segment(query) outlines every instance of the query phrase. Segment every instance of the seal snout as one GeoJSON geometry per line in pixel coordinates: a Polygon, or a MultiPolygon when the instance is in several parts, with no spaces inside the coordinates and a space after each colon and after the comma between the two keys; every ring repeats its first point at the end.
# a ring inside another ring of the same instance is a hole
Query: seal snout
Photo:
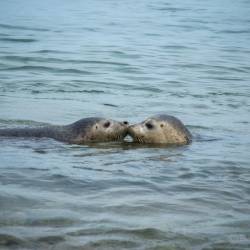
{"type": "Polygon", "coordinates": [[[135,131],[136,125],[137,124],[133,124],[133,125],[128,126],[128,134],[133,137],[134,132],[135,133],[134,129],[135,131]]]}
{"type": "Polygon", "coordinates": [[[126,131],[126,135],[128,132],[128,130],[129,126],[130,126],[128,121],[123,121],[119,123],[121,124],[120,125],[122,129],[126,131]]]}
{"type": "Polygon", "coordinates": [[[129,123],[128,121],[123,121],[122,123],[125,128],[125,136],[127,136],[128,135],[129,123]]]}

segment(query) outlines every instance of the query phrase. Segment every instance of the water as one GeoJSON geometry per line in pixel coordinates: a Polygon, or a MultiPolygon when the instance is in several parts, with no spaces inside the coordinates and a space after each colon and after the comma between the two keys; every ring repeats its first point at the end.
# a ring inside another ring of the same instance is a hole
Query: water
{"type": "Polygon", "coordinates": [[[84,146],[68,145],[49,139],[0,139],[0,249],[204,249],[250,249],[250,170],[249,139],[250,107],[250,2],[245,0],[233,1],[165,1],[161,0],[131,1],[65,1],[22,1],[12,0],[0,2],[0,127],[33,126],[42,123],[67,124],[88,116],[104,116],[119,120],[128,120],[132,123],[141,121],[152,114],[165,113],[177,116],[186,124],[194,136],[194,142],[190,146],[163,148],[112,143],[84,146]]]}

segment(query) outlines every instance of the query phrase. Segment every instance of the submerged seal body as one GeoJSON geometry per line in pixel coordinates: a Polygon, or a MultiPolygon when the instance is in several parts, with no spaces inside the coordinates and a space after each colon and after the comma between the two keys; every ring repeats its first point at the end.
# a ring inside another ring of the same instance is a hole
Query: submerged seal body
{"type": "Polygon", "coordinates": [[[191,143],[192,139],[192,135],[180,120],[173,116],[162,114],[164,115],[158,115],[147,118],[146,120],[140,123],[133,125],[129,126],[128,130],[128,134],[132,137],[134,142],[143,143],[166,144],[184,145],[191,143]]]}
{"type": "Polygon", "coordinates": [[[36,137],[40,138],[45,137],[52,138],[56,140],[70,143],[75,144],[82,144],[90,142],[95,142],[118,141],[122,140],[127,134],[128,122],[119,122],[114,120],[98,117],[91,117],[79,120],[71,124],[63,126],[50,125],[36,128],[26,128],[4,129],[0,129],[0,136],[11,137],[36,137]]]}

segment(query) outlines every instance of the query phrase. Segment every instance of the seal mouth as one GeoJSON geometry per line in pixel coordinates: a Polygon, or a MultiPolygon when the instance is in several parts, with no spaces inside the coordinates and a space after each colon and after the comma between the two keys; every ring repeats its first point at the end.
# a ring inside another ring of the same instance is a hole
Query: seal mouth
{"type": "Polygon", "coordinates": [[[128,134],[128,128],[126,125],[125,128],[124,127],[120,133],[116,133],[113,140],[116,141],[120,141],[124,140],[124,139],[128,134]]]}

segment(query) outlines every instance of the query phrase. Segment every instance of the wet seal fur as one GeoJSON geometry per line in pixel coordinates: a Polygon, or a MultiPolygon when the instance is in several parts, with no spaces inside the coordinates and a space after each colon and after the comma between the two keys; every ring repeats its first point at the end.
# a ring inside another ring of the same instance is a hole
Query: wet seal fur
{"type": "Polygon", "coordinates": [[[73,144],[82,144],[92,142],[122,141],[127,134],[128,122],[119,122],[114,120],[98,117],[89,117],[77,121],[71,124],[63,126],[49,125],[36,128],[22,128],[4,129],[0,129],[0,136],[11,137],[35,137],[40,138],[45,137],[52,138],[56,140],[65,142],[73,144]]]}
{"type": "Polygon", "coordinates": [[[159,115],[156,115],[148,118],[144,121],[140,123],[129,126],[128,130],[128,134],[133,138],[133,142],[141,143],[160,144],[164,144],[183,145],[191,143],[192,139],[192,135],[189,131],[180,120],[173,116],[163,114],[159,115]]]}

